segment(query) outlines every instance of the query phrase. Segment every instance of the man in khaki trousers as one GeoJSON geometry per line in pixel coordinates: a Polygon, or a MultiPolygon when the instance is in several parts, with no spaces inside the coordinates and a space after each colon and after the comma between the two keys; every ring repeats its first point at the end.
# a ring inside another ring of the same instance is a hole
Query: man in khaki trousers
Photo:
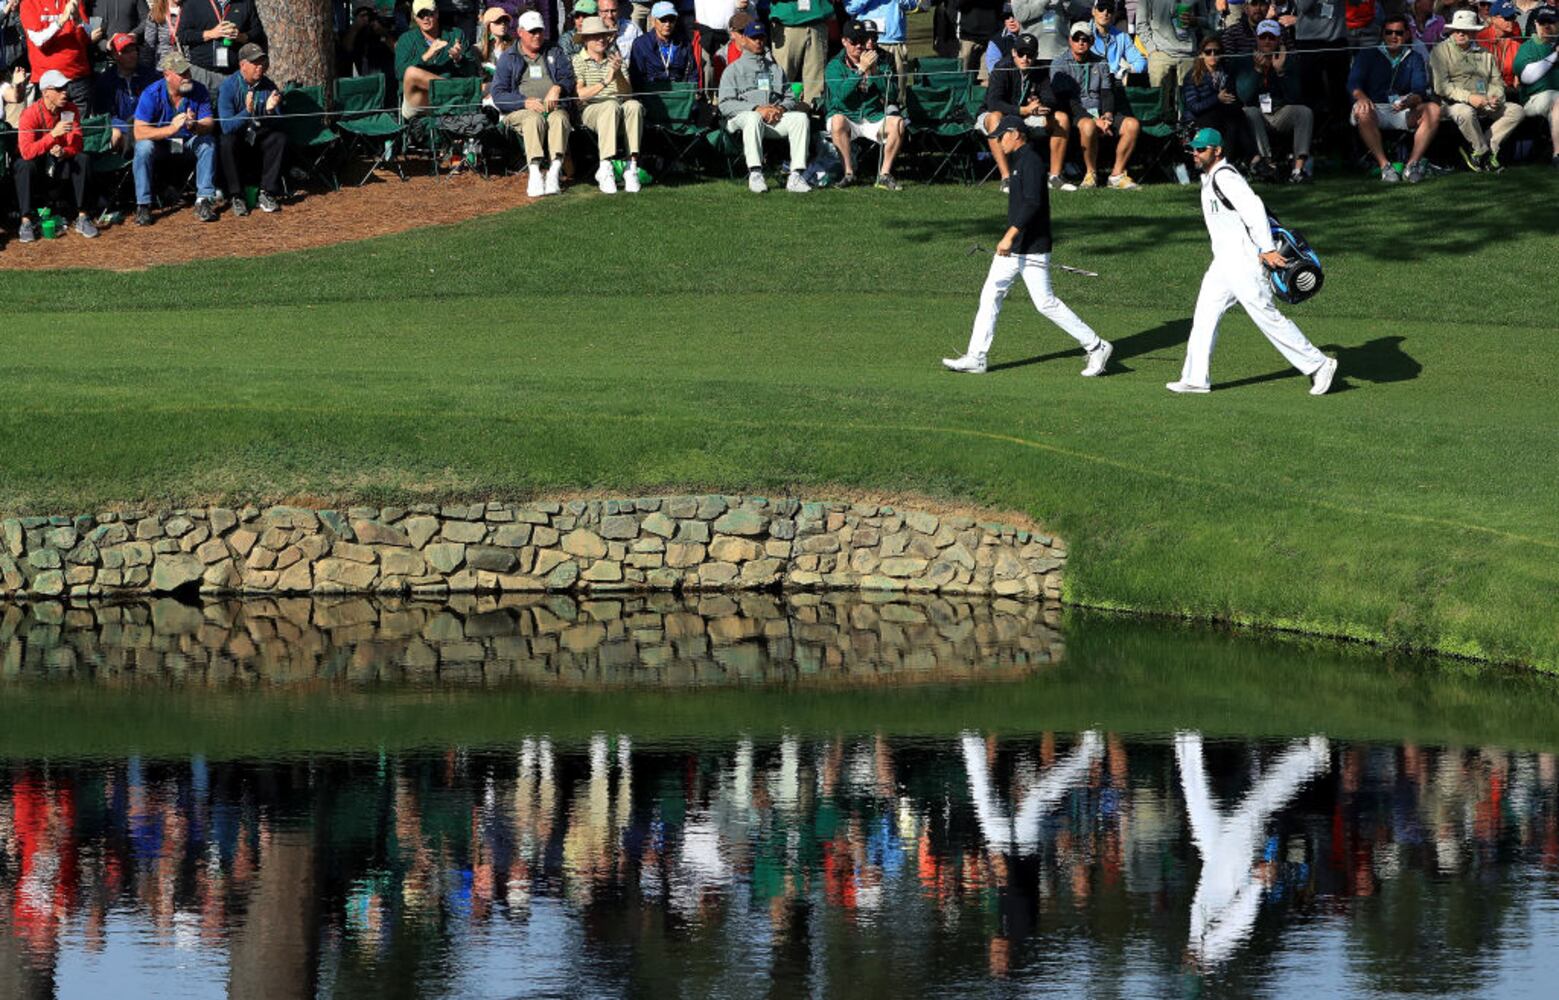
{"type": "Polygon", "coordinates": [[[573,60],[577,95],[584,107],[581,117],[583,125],[596,134],[600,165],[595,176],[601,191],[606,194],[616,193],[617,187],[611,161],[617,156],[619,130],[625,136],[629,162],[623,172],[624,190],[630,193],[639,192],[638,159],[643,132],[643,105],[628,95],[632,92],[622,58],[614,43],[616,32],[606,26],[599,17],[589,17],[576,32],[585,47],[573,60]]]}
{"type": "Polygon", "coordinates": [[[833,6],[830,0],[775,0],[771,7],[770,16],[772,23],[771,52],[789,80],[802,82],[804,100],[810,104],[816,102],[823,93],[825,71],[828,59],[828,37],[827,22],[832,15],[833,6]]]}
{"type": "Polygon", "coordinates": [[[505,125],[521,135],[529,171],[527,194],[532,198],[560,193],[560,176],[571,128],[568,111],[560,105],[566,80],[572,75],[566,59],[556,46],[543,51],[544,23],[540,14],[529,9],[519,17],[519,44],[502,55],[495,69],[490,95],[505,125]]]}

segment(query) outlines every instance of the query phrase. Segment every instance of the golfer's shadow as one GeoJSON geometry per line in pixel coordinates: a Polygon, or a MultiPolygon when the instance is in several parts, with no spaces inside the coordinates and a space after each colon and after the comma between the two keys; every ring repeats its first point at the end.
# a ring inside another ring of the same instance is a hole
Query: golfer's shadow
{"type": "MultiPolygon", "coordinates": [[[[1127,359],[1186,344],[1192,323],[1189,319],[1168,321],[1150,330],[1123,337],[1113,342],[1114,350],[1105,374],[1112,374],[1134,371],[1121,363],[1127,359]]],[[[1085,353],[1081,347],[1068,349],[988,366],[987,373],[1064,359],[1070,357],[1082,358],[1085,353]]]]}
{"type": "MultiPolygon", "coordinates": [[[[1379,384],[1414,380],[1421,374],[1422,365],[1401,348],[1405,338],[1400,336],[1378,337],[1354,348],[1334,344],[1318,345],[1322,351],[1338,358],[1338,373],[1329,393],[1333,394],[1357,388],[1348,379],[1379,384]]],[[[1281,370],[1215,385],[1214,390],[1219,391],[1290,378],[1302,378],[1301,373],[1289,366],[1281,370]]]]}

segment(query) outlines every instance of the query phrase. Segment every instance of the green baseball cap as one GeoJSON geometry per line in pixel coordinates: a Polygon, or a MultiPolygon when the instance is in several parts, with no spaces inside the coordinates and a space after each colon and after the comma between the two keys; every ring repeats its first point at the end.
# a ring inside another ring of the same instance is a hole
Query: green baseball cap
{"type": "Polygon", "coordinates": [[[596,0],[579,0],[579,2],[575,3],[572,9],[573,15],[594,15],[598,13],[598,8],[596,0]]]}
{"type": "Polygon", "coordinates": [[[1220,132],[1212,128],[1202,128],[1194,136],[1190,144],[1191,150],[1200,150],[1215,147],[1222,147],[1224,141],[1220,132]]]}

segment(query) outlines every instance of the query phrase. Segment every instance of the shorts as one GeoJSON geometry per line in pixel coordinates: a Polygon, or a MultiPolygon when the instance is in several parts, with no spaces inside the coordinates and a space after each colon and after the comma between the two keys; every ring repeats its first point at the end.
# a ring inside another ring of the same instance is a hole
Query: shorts
{"type": "Polygon", "coordinates": [[[835,116],[844,118],[845,127],[851,140],[863,139],[876,144],[882,144],[882,134],[886,118],[873,122],[856,122],[844,116],[835,116]]]}
{"type": "Polygon", "coordinates": [[[1539,118],[1548,117],[1559,105],[1559,91],[1550,90],[1537,93],[1528,99],[1522,106],[1526,116],[1530,118],[1539,118]]]}
{"type": "MultiPolygon", "coordinates": [[[[1411,127],[1408,121],[1409,109],[1396,109],[1389,103],[1374,103],[1377,123],[1381,129],[1408,131],[1411,127]]],[[[1350,111],[1350,124],[1354,125],[1358,124],[1356,111],[1350,111]]]]}
{"type": "MultiPolygon", "coordinates": [[[[987,139],[991,139],[991,130],[987,126],[987,119],[995,112],[987,111],[981,111],[976,116],[975,124],[976,130],[981,136],[987,139]]],[[[1041,131],[1046,129],[1048,120],[1046,115],[1028,115],[1023,119],[1025,126],[1033,132],[1041,131]]],[[[999,124],[1001,117],[998,113],[994,123],[999,124]]]]}

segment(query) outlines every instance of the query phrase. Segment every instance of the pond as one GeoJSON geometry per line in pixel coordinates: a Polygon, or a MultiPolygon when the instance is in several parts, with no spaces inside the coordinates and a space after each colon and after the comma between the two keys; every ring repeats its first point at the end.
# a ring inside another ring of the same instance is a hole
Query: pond
{"type": "Polygon", "coordinates": [[[1381,657],[1363,649],[1153,625],[1025,603],[906,597],[748,595],[685,600],[673,597],[476,599],[444,604],[349,600],[0,607],[0,998],[63,997],[1010,996],[1551,995],[1559,953],[1559,685],[1529,674],[1381,657]]]}

